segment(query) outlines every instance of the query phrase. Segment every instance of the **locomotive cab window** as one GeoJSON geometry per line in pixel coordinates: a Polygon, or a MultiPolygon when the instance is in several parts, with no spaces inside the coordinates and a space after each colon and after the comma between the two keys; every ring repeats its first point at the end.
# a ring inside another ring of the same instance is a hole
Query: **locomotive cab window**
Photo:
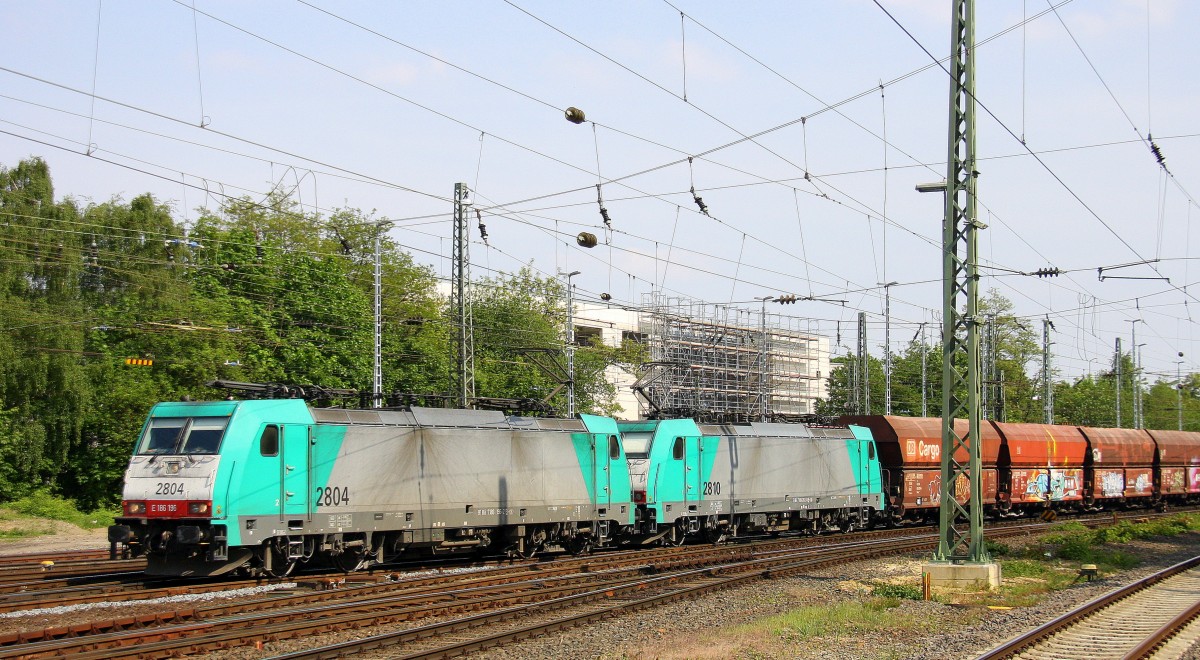
{"type": "Polygon", "coordinates": [[[181,447],[181,453],[196,454],[213,454],[217,453],[226,427],[228,422],[227,418],[212,417],[208,418],[193,418],[189,431],[184,438],[181,447]]]}
{"type": "Polygon", "coordinates": [[[615,460],[620,458],[620,444],[616,435],[608,435],[608,451],[610,460],[615,460]]]}
{"type": "Polygon", "coordinates": [[[650,432],[626,432],[622,434],[622,442],[626,456],[632,459],[647,459],[652,436],[650,432]]]}
{"type": "Polygon", "coordinates": [[[875,447],[873,442],[868,443],[868,459],[873,460],[876,458],[875,447]]]}
{"type": "Polygon", "coordinates": [[[218,452],[228,421],[228,417],[181,417],[179,418],[152,418],[147,426],[138,446],[138,454],[214,454],[218,452]]]}
{"type": "Polygon", "coordinates": [[[260,452],[262,456],[274,456],[278,455],[278,427],[275,425],[267,425],[264,429],[260,438],[260,452]]]}
{"type": "Polygon", "coordinates": [[[684,437],[676,437],[672,449],[672,457],[676,460],[682,460],[684,457],[684,437]]]}

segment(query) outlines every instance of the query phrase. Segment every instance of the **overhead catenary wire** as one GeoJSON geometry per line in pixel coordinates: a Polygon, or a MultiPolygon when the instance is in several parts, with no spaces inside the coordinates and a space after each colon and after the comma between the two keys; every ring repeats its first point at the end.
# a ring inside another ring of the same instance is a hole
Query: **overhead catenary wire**
{"type": "MultiPolygon", "coordinates": [[[[1036,154],[1026,144],[1026,150],[1042,168],[1064,190],[1115,238],[1133,254],[1142,260],[1146,259],[1134,247],[1102,217],[1043,159],[1036,154]]],[[[874,4],[882,11],[931,59],[938,63],[939,67],[948,75],[952,75],[926,47],[877,0],[873,0],[874,4]]],[[[996,122],[1002,130],[1019,143],[1021,139],[983,102],[976,95],[972,98],[984,112],[996,122]]],[[[1189,293],[1183,292],[1190,297],[1189,293]]]]}
{"type": "MultiPolygon", "coordinates": [[[[668,263],[670,263],[670,257],[668,257],[668,263]]],[[[806,268],[808,268],[808,264],[805,264],[806,268]]],[[[882,214],[885,216],[888,214],[882,214]]],[[[742,239],[745,240],[745,238],[742,239]]]]}

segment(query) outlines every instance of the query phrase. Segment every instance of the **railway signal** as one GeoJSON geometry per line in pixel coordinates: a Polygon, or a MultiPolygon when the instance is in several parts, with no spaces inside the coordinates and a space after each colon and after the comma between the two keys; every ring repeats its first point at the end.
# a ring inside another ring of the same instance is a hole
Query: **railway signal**
{"type": "Polygon", "coordinates": [[[124,364],[128,366],[153,366],[153,359],[145,358],[137,358],[129,357],[131,358],[125,358],[124,364]]]}

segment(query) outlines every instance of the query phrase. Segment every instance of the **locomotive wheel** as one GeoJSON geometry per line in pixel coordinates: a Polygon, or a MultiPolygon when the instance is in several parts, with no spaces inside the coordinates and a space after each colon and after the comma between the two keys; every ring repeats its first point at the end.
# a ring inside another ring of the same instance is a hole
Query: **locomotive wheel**
{"type": "Polygon", "coordinates": [[[540,552],[544,546],[547,536],[545,531],[540,529],[534,529],[533,532],[513,546],[509,553],[527,559],[532,558],[540,552]]]}
{"type": "Polygon", "coordinates": [[[336,568],[344,573],[350,573],[357,570],[362,560],[362,553],[354,550],[343,550],[341,553],[331,556],[331,564],[336,568]]]}
{"type": "Polygon", "coordinates": [[[687,538],[687,520],[680,517],[672,527],[671,532],[662,538],[665,545],[676,546],[680,546],[684,544],[687,538]]]}
{"type": "Polygon", "coordinates": [[[569,553],[575,556],[579,556],[589,554],[592,549],[592,543],[590,538],[580,536],[576,536],[567,542],[566,547],[569,553]]]}
{"type": "Polygon", "coordinates": [[[724,542],[727,536],[728,527],[719,525],[715,516],[705,521],[704,532],[704,538],[706,542],[716,545],[724,542]]]}
{"type": "Polygon", "coordinates": [[[269,570],[265,568],[259,569],[261,574],[265,576],[281,578],[289,576],[295,569],[300,560],[296,559],[288,559],[286,551],[273,547],[268,547],[266,551],[271,553],[271,567],[269,570]]]}

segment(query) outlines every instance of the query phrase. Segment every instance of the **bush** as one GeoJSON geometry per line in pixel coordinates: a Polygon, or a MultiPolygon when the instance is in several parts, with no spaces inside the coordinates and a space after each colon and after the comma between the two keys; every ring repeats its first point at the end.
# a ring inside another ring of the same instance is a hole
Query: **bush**
{"type": "Polygon", "coordinates": [[[1047,574],[1054,570],[1043,562],[1030,559],[1014,559],[1002,561],[1002,567],[1003,577],[1025,577],[1044,578],[1047,574]]]}
{"type": "Polygon", "coordinates": [[[64,521],[85,528],[105,527],[112,524],[115,513],[111,511],[99,510],[85,513],[78,510],[73,502],[50,494],[45,491],[39,490],[27,496],[6,504],[6,508],[24,516],[64,521]]]}
{"type": "Polygon", "coordinates": [[[878,598],[887,599],[896,599],[919,600],[923,600],[923,592],[920,587],[913,585],[880,583],[872,585],[872,595],[878,598]]]}
{"type": "Polygon", "coordinates": [[[1010,546],[994,540],[988,539],[984,540],[986,551],[992,556],[996,557],[1009,555],[1012,552],[1010,546]]]}

